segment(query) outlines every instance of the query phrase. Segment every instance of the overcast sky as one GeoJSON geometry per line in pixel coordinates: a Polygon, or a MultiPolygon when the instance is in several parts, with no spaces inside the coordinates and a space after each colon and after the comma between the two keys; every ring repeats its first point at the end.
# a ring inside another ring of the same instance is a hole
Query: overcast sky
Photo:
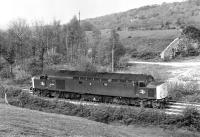
{"type": "Polygon", "coordinates": [[[47,23],[52,22],[54,19],[59,20],[63,23],[67,23],[73,16],[78,14],[78,13],[80,9],[81,15],[81,19],[90,18],[118,12],[140,7],[142,6],[156,4],[163,4],[161,3],[166,2],[185,1],[183,0],[0,0],[1,4],[0,11],[0,28],[5,28],[8,26],[9,22],[14,20],[18,18],[23,18],[27,20],[29,24],[35,20],[45,21],[43,22],[47,23]]]}

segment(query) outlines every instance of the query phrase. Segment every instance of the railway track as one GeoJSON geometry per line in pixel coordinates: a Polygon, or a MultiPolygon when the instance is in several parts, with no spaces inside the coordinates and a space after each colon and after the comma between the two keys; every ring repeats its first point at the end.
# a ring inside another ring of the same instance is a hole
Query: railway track
{"type": "Polygon", "coordinates": [[[193,107],[200,111],[200,104],[195,103],[191,103],[177,102],[169,102],[166,109],[165,108],[165,112],[166,114],[177,115],[182,115],[184,110],[188,107],[193,107]]]}
{"type": "MultiPolygon", "coordinates": [[[[183,111],[188,107],[193,107],[200,111],[200,104],[194,103],[190,103],[180,102],[170,101],[172,102],[168,102],[168,104],[167,104],[165,109],[161,109],[162,112],[163,110],[166,114],[173,115],[183,115],[183,111]]],[[[62,101],[70,103],[77,105],[81,105],[96,106],[101,106],[103,105],[111,107],[120,107],[124,108],[131,107],[137,107],[135,106],[129,106],[116,104],[112,104],[96,102],[81,101],[77,100],[63,99],[56,99],[56,100],[63,102],[62,101]]],[[[43,99],[48,100],[55,100],[55,99],[55,98],[42,97],[43,99]]],[[[33,95],[33,93],[28,89],[24,89],[22,90],[28,92],[33,95]]],[[[151,108],[146,108],[149,109],[153,109],[151,108]]],[[[35,94],[34,96],[36,96],[35,94]]]]}

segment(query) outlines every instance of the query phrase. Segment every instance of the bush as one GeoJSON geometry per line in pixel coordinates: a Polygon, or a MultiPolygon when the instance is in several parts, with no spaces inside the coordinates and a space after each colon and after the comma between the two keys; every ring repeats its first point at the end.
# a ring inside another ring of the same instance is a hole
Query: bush
{"type": "Polygon", "coordinates": [[[25,83],[23,82],[27,80],[30,79],[31,75],[26,72],[26,71],[21,69],[17,69],[17,71],[16,69],[14,73],[15,75],[15,81],[18,83],[25,83]]]}
{"type": "Polygon", "coordinates": [[[165,113],[155,109],[148,109],[129,107],[112,107],[101,105],[103,106],[95,106],[72,104],[72,103],[55,100],[51,99],[51,100],[44,99],[39,97],[30,95],[30,94],[25,92],[21,92],[21,93],[18,97],[18,99],[19,103],[15,103],[14,105],[20,106],[41,111],[56,113],[68,115],[79,116],[88,118],[99,122],[108,123],[116,121],[127,125],[132,124],[136,124],[141,125],[146,124],[161,125],[165,125],[170,127],[173,126],[183,127],[187,127],[190,129],[196,130],[200,131],[200,116],[199,112],[195,109],[186,109],[184,112],[183,116],[174,116],[166,115],[165,113]]]}
{"type": "Polygon", "coordinates": [[[138,58],[146,60],[151,59],[153,59],[157,57],[158,55],[158,53],[152,52],[148,52],[144,51],[146,52],[142,52],[137,55],[138,58]]]}
{"type": "Polygon", "coordinates": [[[45,64],[50,65],[55,65],[60,64],[63,60],[64,57],[60,54],[56,53],[52,53],[50,54],[49,54],[45,56],[45,61],[44,59],[45,64]]]}
{"type": "Polygon", "coordinates": [[[35,59],[34,59],[30,61],[30,64],[28,64],[28,70],[32,77],[33,76],[34,76],[42,74],[42,72],[41,63],[35,59]]]}
{"type": "Polygon", "coordinates": [[[136,58],[138,56],[138,52],[136,48],[127,48],[126,51],[126,53],[132,57],[132,58],[136,58]]]}
{"type": "Polygon", "coordinates": [[[121,121],[125,124],[136,123],[140,124],[143,123],[148,123],[152,124],[153,123],[160,124],[165,118],[165,114],[155,110],[148,110],[136,108],[119,108],[117,107],[115,108],[107,106],[94,106],[80,105],[76,105],[71,103],[58,101],[54,100],[48,100],[33,96],[25,92],[23,92],[19,95],[18,100],[22,103],[20,103],[22,107],[44,111],[49,112],[59,113],[67,115],[74,115],[84,117],[100,122],[108,123],[114,121],[121,121]]]}
{"type": "Polygon", "coordinates": [[[196,130],[200,131],[200,112],[194,107],[189,107],[184,110],[182,120],[180,124],[178,125],[182,127],[184,126],[185,128],[185,126],[190,128],[192,130],[196,129],[196,130]]]}
{"type": "Polygon", "coordinates": [[[110,108],[108,107],[101,106],[101,107],[93,109],[91,112],[90,117],[91,119],[98,122],[109,123],[109,118],[111,115],[109,113],[110,108]]]}
{"type": "Polygon", "coordinates": [[[0,98],[4,98],[5,97],[5,93],[6,93],[8,102],[10,103],[8,104],[19,105],[19,103],[18,99],[17,99],[20,94],[22,91],[22,90],[16,87],[12,87],[0,85],[0,98]]]}
{"type": "Polygon", "coordinates": [[[128,62],[130,58],[129,56],[125,56],[121,57],[117,66],[118,68],[123,69],[127,67],[128,66],[128,62]]]}
{"type": "Polygon", "coordinates": [[[95,72],[97,72],[97,69],[95,65],[91,63],[91,62],[88,58],[84,57],[82,57],[80,62],[77,66],[76,69],[80,71],[95,72]]]}
{"type": "Polygon", "coordinates": [[[7,68],[3,68],[0,72],[0,77],[3,78],[12,78],[13,77],[12,74],[11,74],[9,69],[7,68]]]}
{"type": "Polygon", "coordinates": [[[174,100],[181,100],[185,97],[190,95],[194,95],[194,94],[198,93],[198,84],[191,82],[168,82],[167,85],[169,93],[169,96],[174,100]]]}

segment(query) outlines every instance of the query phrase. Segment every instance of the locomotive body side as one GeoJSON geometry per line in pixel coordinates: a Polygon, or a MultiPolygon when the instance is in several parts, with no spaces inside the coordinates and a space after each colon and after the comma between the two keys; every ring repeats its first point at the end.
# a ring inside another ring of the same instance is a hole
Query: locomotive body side
{"type": "Polygon", "coordinates": [[[83,94],[90,94],[108,96],[118,97],[137,98],[159,99],[161,99],[161,97],[158,98],[158,94],[161,94],[162,91],[157,87],[149,88],[144,86],[140,87],[137,83],[138,82],[130,82],[132,83],[126,82],[119,82],[121,81],[116,82],[100,81],[100,79],[94,80],[89,79],[87,80],[73,79],[72,77],[63,79],[64,78],[50,77],[46,80],[37,78],[33,78],[32,81],[32,87],[36,89],[47,90],[53,91],[68,92],[83,94]]]}
{"type": "Polygon", "coordinates": [[[144,78],[142,74],[140,78],[138,75],[131,75],[133,78],[125,76],[127,75],[114,76],[116,75],[107,77],[107,75],[103,75],[97,76],[82,74],[81,72],[81,75],[67,75],[61,76],[53,75],[49,75],[48,78],[43,78],[33,77],[32,80],[32,86],[34,91],[39,93],[42,94],[46,92],[49,92],[46,95],[53,97],[62,95],[65,98],[72,98],[72,96],[76,96],[79,98],[83,97],[90,96],[94,98],[97,96],[101,98],[107,97],[118,98],[123,98],[130,101],[136,100],[155,101],[161,102],[162,100],[166,98],[168,94],[166,86],[166,84],[162,83],[158,83],[154,82],[152,78],[148,76],[144,78]],[[137,78],[133,77],[137,76],[137,78]]]}

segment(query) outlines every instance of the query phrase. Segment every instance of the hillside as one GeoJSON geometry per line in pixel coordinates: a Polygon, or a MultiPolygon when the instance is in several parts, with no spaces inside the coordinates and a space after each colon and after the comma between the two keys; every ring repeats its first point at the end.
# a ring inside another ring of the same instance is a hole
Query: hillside
{"type": "MultiPolygon", "coordinates": [[[[164,50],[172,41],[180,35],[180,32],[177,30],[136,30],[134,31],[120,31],[116,32],[120,35],[120,41],[122,42],[123,46],[127,48],[128,50],[126,51],[130,52],[135,49],[139,52],[151,52],[158,53],[158,54],[164,50]]],[[[105,45],[108,40],[110,37],[110,30],[108,29],[104,30],[101,30],[101,45],[99,46],[105,45]]],[[[88,42],[91,43],[92,43],[92,32],[87,32],[88,42]]]]}
{"type": "Polygon", "coordinates": [[[88,21],[97,27],[97,28],[102,29],[118,28],[120,30],[127,29],[131,30],[138,29],[173,29],[177,27],[185,24],[188,25],[194,25],[199,27],[200,19],[200,1],[198,0],[189,0],[189,1],[170,3],[164,3],[161,5],[156,5],[146,6],[139,8],[130,10],[125,12],[117,13],[109,15],[89,19],[85,20],[88,21]]]}

